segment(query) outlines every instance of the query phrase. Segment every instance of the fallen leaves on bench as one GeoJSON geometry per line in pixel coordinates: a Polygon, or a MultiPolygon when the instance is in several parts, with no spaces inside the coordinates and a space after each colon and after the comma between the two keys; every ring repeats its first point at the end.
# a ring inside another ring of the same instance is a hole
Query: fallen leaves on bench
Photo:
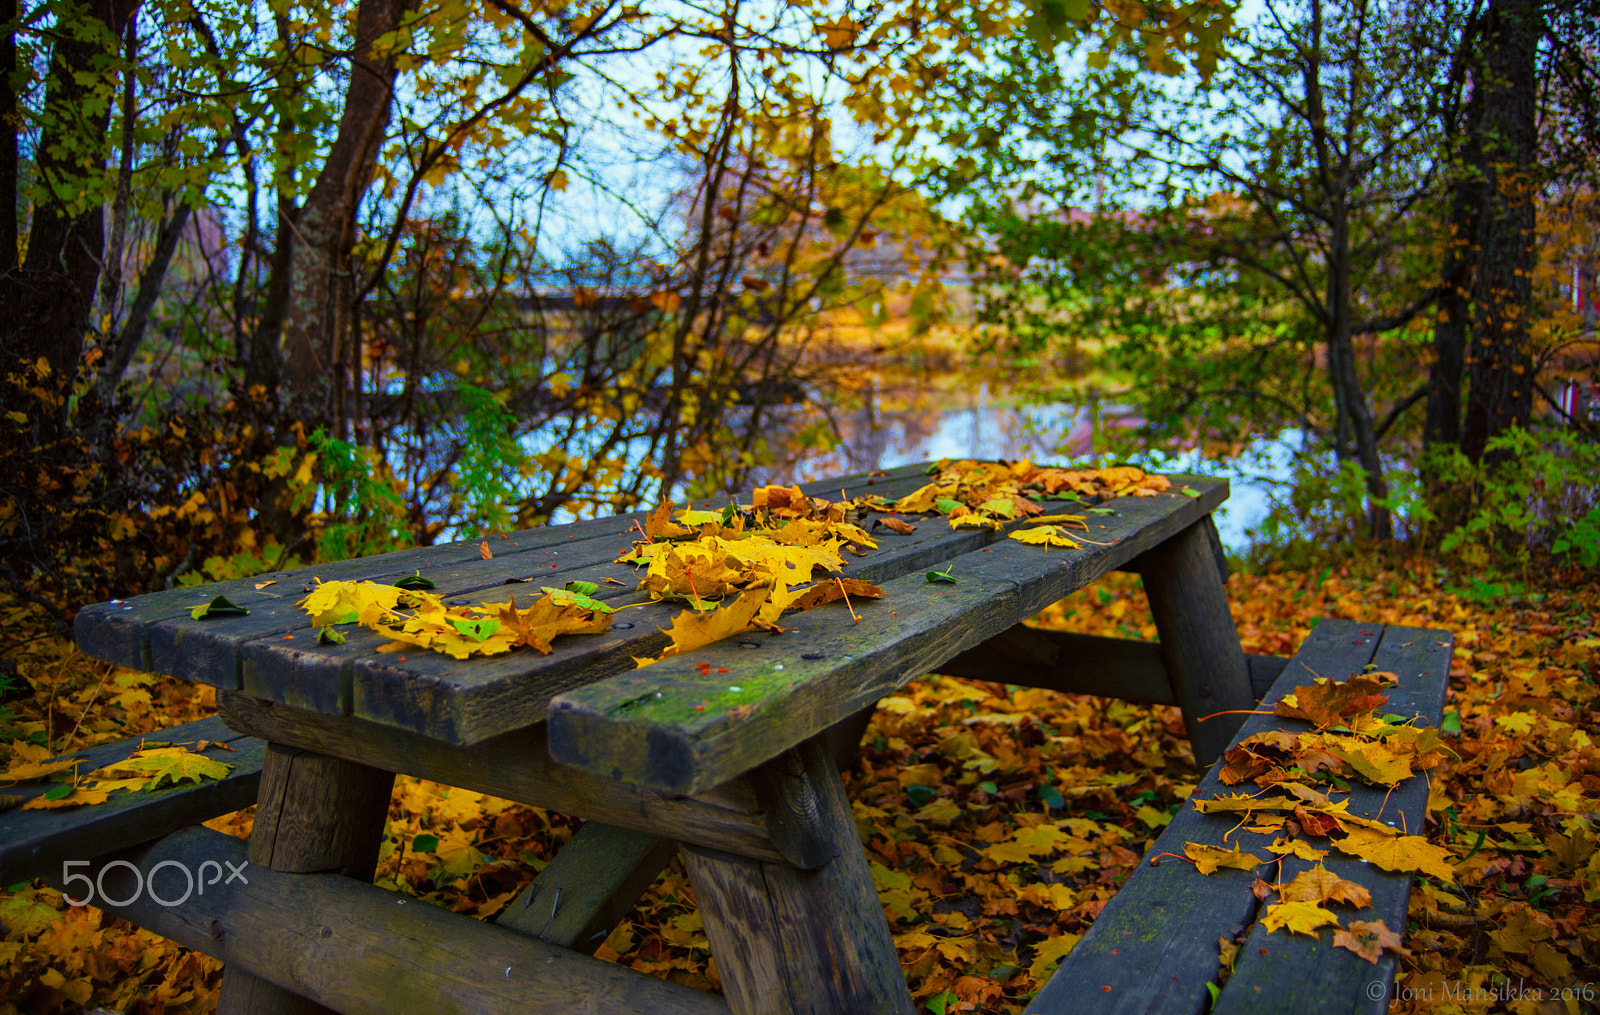
{"type": "MultiPolygon", "coordinates": [[[[1320,863],[1332,849],[1389,870],[1424,874],[1452,884],[1455,879],[1451,852],[1421,836],[1403,835],[1381,822],[1349,814],[1347,800],[1332,799],[1341,779],[1392,788],[1418,771],[1436,767],[1447,753],[1437,729],[1415,726],[1398,716],[1376,716],[1375,711],[1388,702],[1383,681],[1398,682],[1394,674],[1374,673],[1298,687],[1275,703],[1272,715],[1311,722],[1311,732],[1272,728],[1243,738],[1224,753],[1218,779],[1227,786],[1251,783],[1271,791],[1258,795],[1243,793],[1192,802],[1199,813],[1239,813],[1238,826],[1265,833],[1281,831],[1284,835],[1267,848],[1278,857],[1295,856],[1318,864],[1285,885],[1257,881],[1258,895],[1278,894],[1258,920],[1269,931],[1315,935],[1322,926],[1339,927],[1338,915],[1322,907],[1328,902],[1363,908],[1372,905],[1369,890],[1329,871],[1320,863]]],[[[1213,875],[1221,866],[1251,871],[1266,861],[1240,849],[1186,842],[1185,853],[1200,874],[1213,875]]],[[[1385,947],[1399,948],[1400,941],[1378,920],[1338,932],[1339,945],[1375,963],[1385,947]]]]}
{"type": "Polygon", "coordinates": [[[367,581],[321,581],[297,605],[309,614],[320,633],[335,624],[357,623],[391,639],[377,651],[396,652],[410,645],[447,654],[456,659],[500,654],[525,645],[549,655],[554,638],[569,634],[599,634],[609,629],[611,609],[590,596],[599,587],[591,583],[573,583],[577,589],[542,588],[543,595],[526,608],[518,609],[514,596],[507,603],[465,607],[446,606],[442,597],[419,589],[409,589],[367,581]]]}
{"type": "Polygon", "coordinates": [[[23,810],[63,809],[103,803],[117,790],[136,792],[156,790],[166,785],[224,779],[232,769],[231,765],[205,756],[201,751],[208,747],[226,746],[202,742],[193,749],[167,744],[146,746],[126,758],[80,776],[75,771],[83,762],[72,758],[32,762],[12,766],[0,775],[0,783],[7,784],[53,777],[70,773],[67,779],[40,795],[20,801],[23,810]]]}

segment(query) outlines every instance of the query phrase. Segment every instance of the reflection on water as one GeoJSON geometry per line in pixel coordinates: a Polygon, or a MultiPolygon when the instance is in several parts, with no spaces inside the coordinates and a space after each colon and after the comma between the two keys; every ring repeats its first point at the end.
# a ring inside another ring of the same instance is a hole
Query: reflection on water
{"type": "MultiPolygon", "coordinates": [[[[964,407],[916,412],[863,412],[840,421],[844,443],[826,455],[812,456],[789,476],[773,477],[777,481],[805,480],[944,458],[1005,459],[1027,458],[1041,464],[1083,463],[1092,453],[1094,426],[1132,425],[1140,421],[1119,408],[1101,406],[1096,413],[1083,406],[1056,405],[1019,408],[994,404],[982,387],[964,407]]],[[[1229,477],[1231,496],[1215,516],[1224,545],[1241,553],[1250,546],[1246,530],[1258,526],[1270,510],[1269,490],[1288,479],[1299,435],[1288,433],[1276,438],[1261,438],[1250,447],[1248,473],[1235,464],[1208,463],[1195,454],[1142,462],[1154,471],[1197,473],[1229,477]]]]}

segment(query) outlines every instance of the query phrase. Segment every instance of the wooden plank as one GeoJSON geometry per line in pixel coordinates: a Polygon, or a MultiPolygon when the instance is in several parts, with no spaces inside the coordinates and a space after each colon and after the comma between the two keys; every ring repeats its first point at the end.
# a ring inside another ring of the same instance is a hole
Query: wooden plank
{"type": "Polygon", "coordinates": [[[393,728],[272,705],[235,692],[221,692],[218,699],[224,719],[235,728],[260,738],[344,757],[362,759],[386,769],[622,827],[649,832],[755,858],[784,861],[786,855],[772,839],[750,788],[740,781],[695,796],[675,796],[598,777],[555,763],[549,756],[544,726],[517,731],[465,748],[393,728]]]}
{"type": "Polygon", "coordinates": [[[956,583],[929,583],[920,572],[884,583],[887,599],[857,605],[858,624],[840,602],[785,619],[794,629],[782,636],[743,636],[564,693],[550,703],[550,745],[556,760],[594,773],[684,794],[719,784],[802,742],[946,660],[1000,632],[1202,518],[1226,496],[1226,480],[1198,481],[1199,497],[1175,495],[1117,500],[1101,544],[1073,550],[1049,550],[1008,540],[953,560],[956,583]]]}
{"type": "Polygon", "coordinates": [[[583,954],[591,954],[657,878],[677,850],[677,843],[648,833],[588,821],[533,881],[496,919],[498,925],[583,954]]]}
{"type": "MultiPolygon", "coordinates": [[[[955,677],[1127,700],[1135,703],[1172,706],[1177,704],[1158,643],[1039,629],[1020,624],[941,664],[937,672],[955,677]]],[[[1289,659],[1246,653],[1253,695],[1258,700],[1267,693],[1289,659]]]]}
{"type": "MultiPolygon", "coordinates": [[[[1376,965],[1332,944],[1334,928],[1324,928],[1315,936],[1271,932],[1256,923],[1239,953],[1234,971],[1213,1011],[1219,1015],[1258,1012],[1268,1008],[1325,1015],[1379,1015],[1387,1010],[1397,958],[1386,952],[1376,965]],[[1376,982],[1383,990],[1369,988],[1376,982]]],[[[1447,689],[1453,637],[1449,632],[1388,626],[1372,660],[1377,670],[1397,673],[1401,682],[1380,711],[1407,716],[1421,716],[1428,725],[1438,725],[1447,689]]],[[[1339,877],[1363,885],[1372,893],[1372,907],[1355,910],[1334,906],[1346,927],[1351,920],[1380,920],[1396,933],[1404,933],[1412,876],[1390,872],[1333,850],[1322,864],[1339,877]]],[[[1415,775],[1389,792],[1354,782],[1347,797],[1351,814],[1383,821],[1411,834],[1422,834],[1429,791],[1428,778],[1415,775]]],[[[1279,880],[1286,883],[1314,865],[1306,861],[1287,856],[1279,880]]]]}
{"type": "Polygon", "coordinates": [[[686,845],[682,851],[731,1011],[745,1015],[911,1015],[912,1003],[837,769],[820,743],[813,740],[765,765],[757,777],[762,805],[808,825],[814,838],[827,844],[832,856],[812,871],[738,858],[686,845]]]}
{"type": "MultiPolygon", "coordinates": [[[[485,659],[459,660],[428,651],[377,654],[384,637],[363,629],[346,629],[346,643],[326,646],[300,637],[290,645],[277,634],[236,645],[242,671],[240,689],[260,698],[331,714],[347,714],[420,732],[456,743],[472,743],[543,719],[550,696],[633,666],[632,657],[658,654],[667,641],[661,632],[683,608],[682,603],[649,603],[615,619],[607,636],[563,639],[548,658],[525,650],[485,659]]],[[[946,559],[960,548],[980,546],[993,535],[972,530],[953,532],[928,525],[912,537],[883,532],[879,549],[862,558],[847,557],[848,574],[870,582],[946,559]]],[[[611,560],[629,541],[620,537],[589,542],[599,553],[551,571],[547,582],[558,586],[573,578],[598,581],[609,576],[624,584],[604,587],[597,597],[610,603],[639,603],[637,571],[611,560]]],[[[503,603],[539,595],[538,586],[494,583],[469,596],[472,602],[503,603]]],[[[922,480],[899,481],[914,488],[922,480]]]]}
{"type": "MultiPolygon", "coordinates": [[[[595,561],[646,512],[635,513],[515,532],[489,540],[494,558],[482,561],[477,538],[210,584],[175,589],[84,607],[75,620],[74,636],[81,650],[93,657],[144,670],[167,673],[188,680],[233,689],[241,688],[235,646],[251,638],[278,637],[309,626],[293,603],[308,591],[314,579],[391,581],[423,569],[442,595],[464,595],[548,568],[554,576],[564,573],[560,563],[576,554],[595,561]],[[219,595],[252,611],[248,617],[195,622],[188,610],[219,595]],[[585,548],[584,543],[600,539],[599,546],[585,548]]],[[[866,474],[801,487],[820,496],[838,489],[859,492],[908,492],[922,482],[921,466],[908,466],[877,476],[866,474]]]]}
{"type": "MultiPolygon", "coordinates": [[[[1209,877],[1199,876],[1187,862],[1170,859],[1155,866],[1143,862],[1111,899],[1082,939],[1027,1008],[1026,1015],[1067,1015],[1071,1013],[1162,1013],[1166,1015],[1197,1015],[1209,1001],[1206,985],[1218,974],[1218,937],[1238,934],[1253,923],[1259,902],[1249,889],[1257,873],[1270,870],[1268,863],[1254,871],[1223,869],[1209,877]]],[[[1338,678],[1360,670],[1376,650],[1383,626],[1323,619],[1309,637],[1273,689],[1272,700],[1308,679],[1313,669],[1338,678]]],[[[1182,853],[1184,842],[1238,845],[1263,857],[1273,836],[1234,829],[1234,815],[1200,813],[1186,805],[1151,847],[1152,859],[1165,852],[1182,853]]],[[[1238,787],[1224,787],[1214,769],[1199,783],[1194,799],[1238,792],[1238,787]]],[[[1240,738],[1272,728],[1283,721],[1264,715],[1252,715],[1237,734],[1240,738]]]]}
{"type": "MultiPolygon", "coordinates": [[[[375,869],[392,790],[394,774],[370,766],[272,743],[266,754],[248,854],[251,866],[289,873],[333,872],[370,883],[375,869]]],[[[290,1012],[318,1013],[330,1010],[301,992],[233,966],[224,970],[217,1010],[224,1015],[279,1015],[290,1012]]]]}
{"type": "MultiPolygon", "coordinates": [[[[139,895],[134,903],[111,912],[181,944],[224,960],[228,970],[240,969],[347,1015],[393,1015],[397,1012],[470,1012],[476,1015],[615,1015],[640,1011],[657,1015],[716,1015],[729,1011],[723,999],[583,955],[336,874],[289,874],[246,863],[244,843],[206,829],[190,829],[109,859],[135,864],[142,877],[166,861],[193,872],[209,861],[243,868],[241,877],[208,887],[177,906],[166,907],[135,891],[134,874],[122,866],[106,871],[105,884],[115,899],[139,895]]],[[[159,875],[162,894],[170,899],[181,895],[182,884],[170,867],[159,875]]]]}
{"type": "MultiPolygon", "coordinates": [[[[80,775],[128,758],[144,741],[192,744],[202,739],[224,744],[234,749],[208,748],[205,756],[233,766],[225,779],[171,786],[146,793],[113,792],[103,804],[62,810],[24,810],[18,807],[0,814],[0,887],[49,873],[60,874],[62,861],[86,860],[109,851],[158,838],[174,830],[247,807],[255,802],[266,744],[230,730],[216,716],[68,755],[82,760],[80,775]]],[[[4,794],[31,798],[45,792],[53,783],[37,782],[4,787],[4,794]]]]}

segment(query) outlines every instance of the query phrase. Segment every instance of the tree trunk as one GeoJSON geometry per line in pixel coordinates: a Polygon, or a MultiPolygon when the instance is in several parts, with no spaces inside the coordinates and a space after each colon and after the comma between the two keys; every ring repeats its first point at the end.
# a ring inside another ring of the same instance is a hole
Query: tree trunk
{"type": "Polygon", "coordinates": [[[1470,290],[1476,254],[1475,245],[1478,222],[1478,204],[1472,187],[1465,181],[1457,181],[1453,186],[1450,248],[1443,266],[1437,318],[1433,334],[1433,358],[1429,365],[1428,390],[1423,438],[1425,444],[1459,445],[1461,440],[1462,384],[1470,311],[1470,290]]]}
{"type": "Polygon", "coordinates": [[[412,0],[361,0],[357,13],[352,65],[338,130],[328,157],[294,223],[280,233],[280,244],[293,236],[283,326],[283,376],[291,414],[310,424],[329,424],[340,420],[344,384],[341,372],[349,337],[352,284],[349,258],[355,240],[358,205],[368,186],[389,119],[395,69],[393,53],[373,54],[373,42],[398,27],[402,17],[412,6],[412,0]]]}
{"type": "MultiPolygon", "coordinates": [[[[51,368],[50,377],[63,392],[73,375],[83,346],[103,257],[104,210],[97,196],[105,163],[107,132],[119,41],[140,0],[91,0],[78,9],[80,17],[58,26],[50,63],[36,163],[42,187],[50,195],[36,203],[27,237],[27,255],[20,267],[0,274],[0,305],[7,309],[0,321],[0,353],[10,365],[17,357],[32,363],[42,358],[51,368]]],[[[7,128],[10,147],[0,158],[10,163],[0,175],[15,187],[17,172],[15,124],[7,128]]],[[[64,421],[65,397],[61,398],[62,419],[39,422],[52,432],[64,421]]],[[[15,233],[17,212],[14,202],[6,215],[15,233]]],[[[16,240],[5,255],[9,264],[16,265],[16,240]]],[[[14,96],[2,96],[12,107],[7,113],[18,114],[14,96]]]]}
{"type": "Polygon", "coordinates": [[[1532,279],[1536,265],[1534,168],[1537,151],[1537,49],[1542,30],[1542,14],[1536,0],[1494,0],[1485,16],[1473,88],[1481,95],[1481,118],[1472,149],[1484,197],[1477,236],[1478,250],[1473,290],[1474,325],[1468,366],[1469,395],[1461,442],[1462,449],[1474,462],[1484,458],[1490,440],[1514,426],[1527,425],[1532,411],[1534,359],[1531,337],[1532,279]]]}
{"type": "MultiPolygon", "coordinates": [[[[0,278],[9,278],[19,265],[20,210],[19,201],[20,150],[19,146],[20,108],[12,82],[16,69],[16,41],[14,32],[0,30],[0,278]]],[[[17,0],[0,0],[0,23],[9,24],[16,20],[19,14],[17,0]]],[[[0,282],[0,296],[9,294],[4,282],[0,282]]],[[[0,364],[0,369],[8,369],[11,363],[0,364]]]]}

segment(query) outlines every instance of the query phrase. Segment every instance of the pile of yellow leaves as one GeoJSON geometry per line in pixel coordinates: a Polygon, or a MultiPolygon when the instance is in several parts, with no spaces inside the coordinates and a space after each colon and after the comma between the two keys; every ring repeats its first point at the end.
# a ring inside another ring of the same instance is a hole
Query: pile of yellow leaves
{"type": "MultiPolygon", "coordinates": [[[[1025,496],[1030,493],[1047,498],[1095,500],[1120,496],[1152,496],[1172,488],[1169,480],[1132,466],[1085,470],[1040,467],[1025,459],[1009,463],[965,461],[940,462],[934,481],[894,502],[895,510],[911,513],[935,511],[946,516],[952,528],[966,526],[1000,527],[1007,522],[1032,517],[1039,522],[1046,509],[1025,496]]],[[[1074,521],[1082,520],[1075,516],[1065,516],[1074,521]]]]}
{"type": "Polygon", "coordinates": [[[781,633],[778,620],[785,611],[799,611],[848,597],[883,598],[878,586],[837,575],[847,551],[859,555],[877,548],[877,542],[858,526],[844,520],[848,512],[862,510],[857,504],[806,497],[797,487],[768,487],[754,490],[753,503],[742,511],[731,505],[720,512],[685,509],[672,516],[670,503],[660,504],[643,525],[644,536],[621,554],[618,560],[647,566],[641,585],[652,600],[684,599],[698,608],[681,612],[666,631],[672,641],[659,658],[634,658],[639,668],[757,627],[781,633]],[[704,610],[706,600],[719,600],[736,597],[715,610],[704,610]],[[818,571],[824,572],[825,580],[810,584],[818,571]]]}
{"type": "MultiPolygon", "coordinates": [[[[233,749],[226,744],[201,740],[192,746],[152,740],[141,742],[141,748],[125,759],[82,775],[77,772],[78,762],[68,759],[50,758],[48,748],[24,743],[14,745],[13,764],[0,773],[0,786],[52,778],[58,785],[21,803],[22,809],[60,809],[103,803],[111,793],[118,791],[138,792],[158,789],[165,785],[224,778],[233,766],[205,756],[202,752],[209,748],[233,749]]],[[[19,798],[7,796],[0,800],[11,801],[19,798]]]]}
{"type": "Polygon", "coordinates": [[[610,628],[610,609],[584,592],[543,588],[543,595],[526,608],[518,609],[514,597],[508,603],[466,607],[447,607],[440,595],[367,581],[319,581],[315,588],[297,604],[309,614],[315,627],[325,630],[336,624],[357,623],[391,639],[377,651],[392,652],[415,646],[447,654],[456,659],[500,654],[525,645],[549,655],[553,639],[564,634],[598,634],[610,628]]]}

